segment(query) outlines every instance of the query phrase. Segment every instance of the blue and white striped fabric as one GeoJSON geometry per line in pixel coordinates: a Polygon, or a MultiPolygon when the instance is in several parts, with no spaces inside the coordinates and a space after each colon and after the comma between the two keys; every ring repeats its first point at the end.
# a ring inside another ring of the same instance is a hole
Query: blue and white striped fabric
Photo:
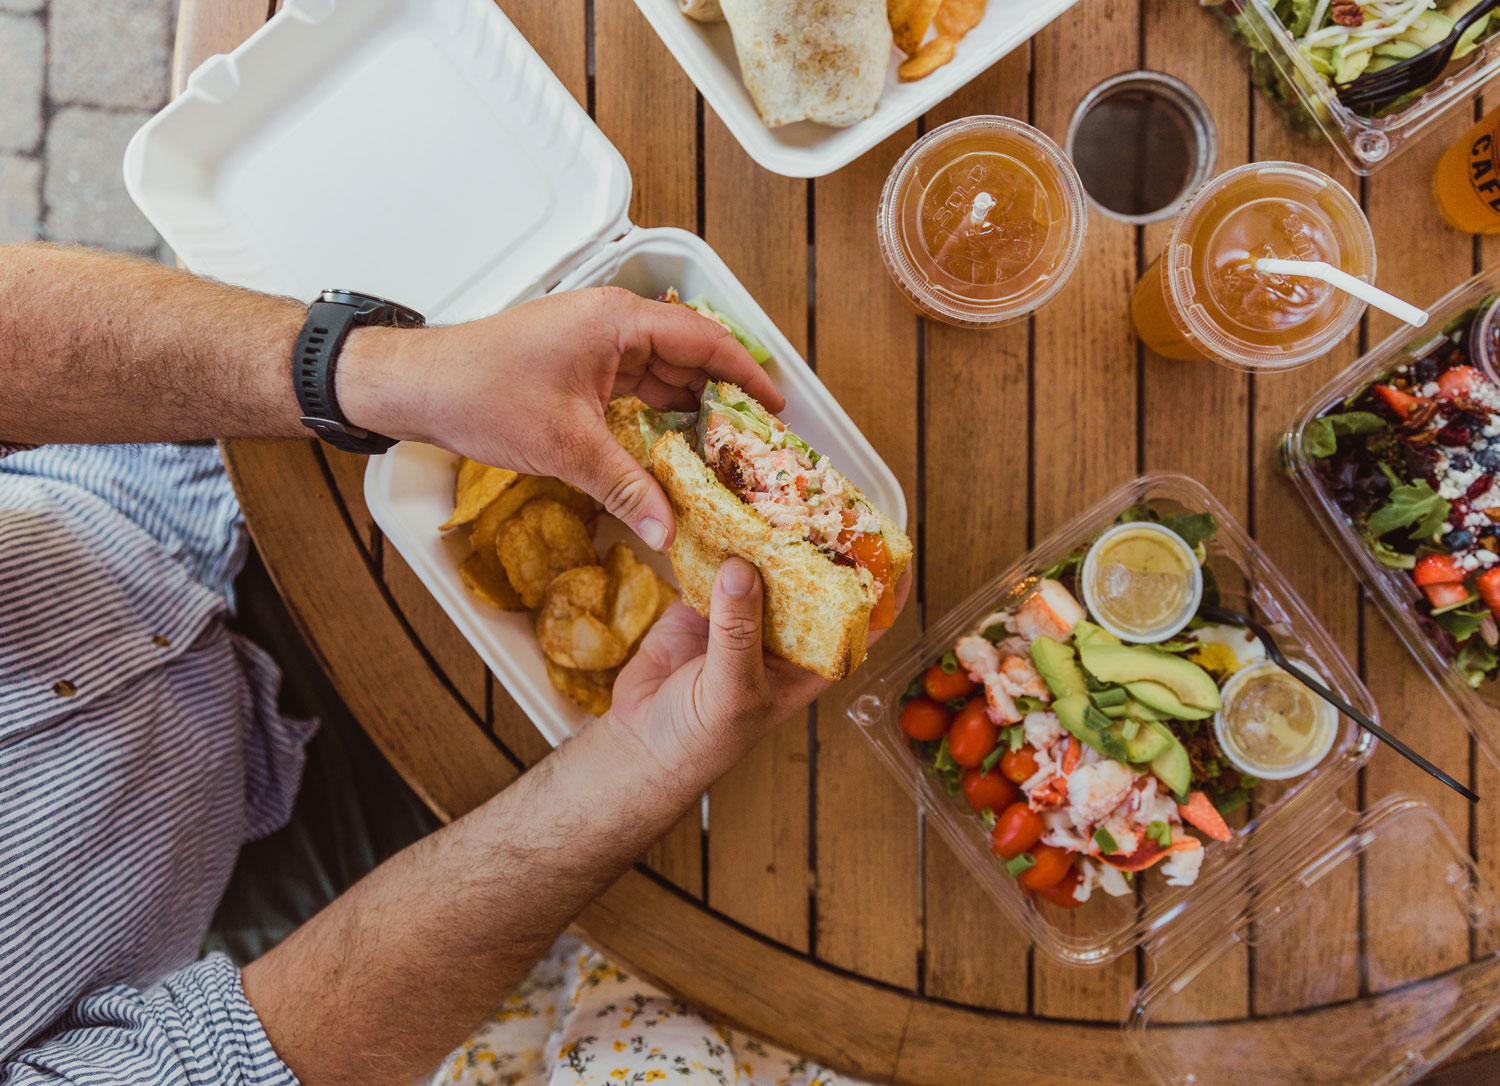
{"type": "Polygon", "coordinates": [[[13,453],[0,461],[0,1086],[39,1083],[292,1084],[296,1076],[278,1059],[244,995],[236,967],[223,956],[194,960],[242,844],[285,824],[298,783],[310,725],[277,714],[278,671],[265,653],[223,627],[247,544],[239,511],[215,447],[154,445],[101,447],[54,446],[13,453]]]}

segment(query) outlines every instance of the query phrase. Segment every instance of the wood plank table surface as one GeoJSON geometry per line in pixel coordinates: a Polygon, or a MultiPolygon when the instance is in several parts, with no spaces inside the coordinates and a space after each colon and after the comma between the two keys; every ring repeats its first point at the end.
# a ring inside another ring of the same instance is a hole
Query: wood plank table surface
{"type": "MultiPolygon", "coordinates": [[[[1163,244],[1164,226],[1136,228],[1093,214],[1083,263],[1064,293],[1029,322],[985,334],[919,320],[899,299],[875,248],[874,213],[886,172],[921,131],[966,114],[997,113],[1027,119],[1060,140],[1073,107],[1097,81],[1142,66],[1178,75],[1207,99],[1219,127],[1218,170],[1256,159],[1292,158],[1328,171],[1362,199],[1377,236],[1381,285],[1420,303],[1434,299],[1500,255],[1498,247],[1442,226],[1427,191],[1434,158],[1473,118],[1457,115],[1368,182],[1347,172],[1328,145],[1296,139],[1254,92],[1236,53],[1210,18],[1189,0],[1087,0],[946,102],[846,168],[816,182],[775,177],[748,159],[629,0],[499,0],[508,15],[626,157],[634,177],[633,222],[685,228],[705,236],[801,352],[893,469],[908,495],[918,556],[918,591],[893,636],[908,639],[1080,509],[1144,469],[1178,469],[1206,483],[1249,528],[1360,667],[1389,727],[1419,726],[1423,752],[1497,798],[1500,779],[1377,614],[1363,604],[1353,579],[1278,472],[1278,439],[1305,398],[1394,325],[1378,314],[1332,356],[1289,374],[1254,378],[1215,365],[1166,362],[1136,345],[1126,303],[1135,278],[1163,244]]],[[[695,811],[578,921],[581,934],[614,958],[723,1020],[875,1081],[951,1084],[994,1078],[1035,1085],[1144,1082],[1118,1024],[1147,967],[1138,954],[1094,970],[1067,969],[1033,952],[917,813],[842,713],[838,690],[778,730],[709,793],[707,830],[695,811]]],[[[224,449],[256,543],[289,608],[353,712],[408,781],[443,818],[457,817],[502,788],[550,749],[374,525],[361,499],[364,461],[310,441],[230,442],[224,449]]],[[[1423,795],[1473,849],[1487,878],[1500,885],[1500,801],[1471,806],[1382,749],[1344,797],[1353,806],[1400,790],[1423,795]]],[[[206,56],[233,48],[275,12],[275,0],[185,0],[180,17],[175,86],[206,56]]],[[[1243,956],[1216,966],[1214,1020],[1289,1010],[1277,977],[1315,967],[1328,930],[1306,931],[1307,961],[1258,961],[1252,975],[1243,956]]],[[[1468,933],[1431,932],[1421,945],[1400,948],[1412,977],[1433,975],[1469,958],[1468,933]]],[[[1398,869],[1371,865],[1364,878],[1372,895],[1423,895],[1398,869]]],[[[1500,1050],[1500,1025],[1491,1024],[1457,1059],[1500,1050]]],[[[1312,1008],[1286,1028],[1327,1029],[1336,1011],[1312,1008]]],[[[1257,1081],[1296,1081],[1267,1067],[1245,1069],[1257,1081]]]]}

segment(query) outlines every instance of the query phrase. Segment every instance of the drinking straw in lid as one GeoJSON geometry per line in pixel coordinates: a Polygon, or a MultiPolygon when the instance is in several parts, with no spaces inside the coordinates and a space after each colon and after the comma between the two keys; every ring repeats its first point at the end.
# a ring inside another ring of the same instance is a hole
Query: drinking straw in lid
{"type": "Polygon", "coordinates": [[[1253,267],[1259,271],[1308,277],[1322,280],[1415,327],[1422,327],[1430,317],[1427,312],[1400,299],[1323,261],[1306,261],[1269,258],[1258,258],[1253,261],[1253,267]]]}

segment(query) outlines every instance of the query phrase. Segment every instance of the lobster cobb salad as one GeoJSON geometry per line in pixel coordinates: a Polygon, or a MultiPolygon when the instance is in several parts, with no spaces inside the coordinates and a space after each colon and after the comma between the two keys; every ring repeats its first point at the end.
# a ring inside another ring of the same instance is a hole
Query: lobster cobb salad
{"type": "Polygon", "coordinates": [[[1483,304],[1456,317],[1420,354],[1316,416],[1303,430],[1301,447],[1348,523],[1364,540],[1375,559],[1405,581],[1421,627],[1471,686],[1478,687],[1500,670],[1500,408],[1500,388],[1474,364],[1487,347],[1475,327],[1489,305],[1483,304]]]}
{"type": "MultiPolygon", "coordinates": [[[[1264,18],[1276,20],[1284,27],[1307,62],[1335,90],[1361,77],[1392,67],[1445,40],[1462,17],[1480,0],[1220,0],[1212,5],[1232,37],[1250,50],[1251,74],[1257,85],[1297,126],[1311,132],[1314,127],[1299,94],[1268,53],[1262,34],[1251,28],[1249,8],[1253,3],[1264,18]]],[[[1486,14],[1466,31],[1454,49],[1451,65],[1459,65],[1500,27],[1493,14],[1486,14]]],[[[1396,113],[1427,92],[1421,88],[1365,112],[1386,115],[1396,113]]]]}
{"type": "Polygon", "coordinates": [[[1185,886],[1197,881],[1206,845],[1233,836],[1227,817],[1249,802],[1262,776],[1285,778],[1310,771],[1329,752],[1337,718],[1267,657],[1262,644],[1244,627],[1200,620],[1196,610],[1219,597],[1203,544],[1218,531],[1211,514],[1160,516],[1140,506],[1041,576],[1019,607],[990,613],[962,635],[903,692],[898,722],[908,748],[950,797],[960,798],[988,830],[991,852],[1035,899],[1065,909],[1083,905],[1095,893],[1130,895],[1136,875],[1158,865],[1168,885],[1185,886]],[[1117,630],[1135,603],[1154,640],[1121,637],[1097,621],[1110,611],[1117,630]],[[1181,601],[1158,605],[1178,576],[1202,587],[1181,601]],[[1193,569],[1179,572],[1167,552],[1186,555],[1193,569]],[[1176,623],[1161,623],[1160,614],[1176,610],[1176,623]]]}

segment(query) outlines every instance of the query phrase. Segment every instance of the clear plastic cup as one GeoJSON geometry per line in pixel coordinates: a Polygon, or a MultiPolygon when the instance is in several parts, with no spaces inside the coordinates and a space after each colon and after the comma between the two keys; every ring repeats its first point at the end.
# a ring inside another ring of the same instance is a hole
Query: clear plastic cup
{"type": "Polygon", "coordinates": [[[1326,354],[1354,330],[1367,303],[1331,285],[1304,277],[1270,275],[1250,270],[1250,260],[1262,257],[1324,261],[1370,284],[1377,269],[1374,238],[1363,211],[1346,189],[1322,172],[1292,162],[1260,162],[1230,170],[1211,181],[1195,195],[1174,225],[1162,254],[1141,277],[1132,300],[1132,319],[1141,342],[1163,357],[1180,360],[1212,360],[1247,371],[1289,370],[1326,354]]]}
{"type": "Polygon", "coordinates": [[[876,222],[881,253],[891,276],[915,310],[939,320],[967,327],[996,327],[1020,320],[1037,310],[1060,291],[1078,265],[1087,225],[1087,201],[1076,170],[1055,142],[1031,125],[1001,116],[978,116],[945,124],[914,143],[893,169],[885,185],[876,222]]]}

